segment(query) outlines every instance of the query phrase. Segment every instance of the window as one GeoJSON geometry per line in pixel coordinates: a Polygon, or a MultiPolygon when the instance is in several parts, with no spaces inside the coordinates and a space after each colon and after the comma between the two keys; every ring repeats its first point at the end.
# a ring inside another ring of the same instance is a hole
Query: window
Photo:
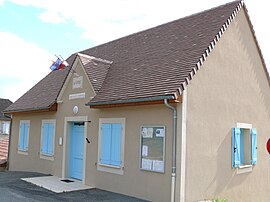
{"type": "Polygon", "coordinates": [[[243,166],[249,165],[253,165],[257,163],[257,132],[255,128],[254,127],[253,129],[251,124],[245,124],[237,123],[238,127],[234,128],[232,128],[232,167],[235,168],[240,168],[243,166]]]}
{"type": "Polygon", "coordinates": [[[165,154],[164,156],[165,146],[165,126],[142,126],[141,129],[140,133],[141,139],[141,146],[140,151],[141,149],[140,167],[142,170],[146,170],[151,171],[164,173],[164,166],[165,158],[164,160],[165,154]]]}
{"type": "Polygon", "coordinates": [[[0,133],[5,134],[9,134],[10,124],[10,122],[5,121],[1,123],[3,124],[0,125],[0,133]]]}
{"type": "Polygon", "coordinates": [[[41,155],[52,156],[53,156],[54,150],[54,145],[55,127],[55,120],[43,120],[42,122],[41,137],[42,135],[41,142],[41,155]]]}
{"type": "Polygon", "coordinates": [[[20,120],[19,139],[18,150],[23,152],[27,152],[28,150],[29,135],[30,121],[22,120],[21,122],[20,120]]]}
{"type": "Polygon", "coordinates": [[[98,170],[120,174],[123,174],[123,170],[124,150],[124,137],[125,119],[123,118],[112,118],[110,119],[100,119],[99,143],[99,153],[98,166],[98,170]]]}

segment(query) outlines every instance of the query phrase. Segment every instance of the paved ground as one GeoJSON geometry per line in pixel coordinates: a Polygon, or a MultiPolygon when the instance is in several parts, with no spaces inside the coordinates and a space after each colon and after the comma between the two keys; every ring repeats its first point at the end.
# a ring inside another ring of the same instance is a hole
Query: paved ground
{"type": "Polygon", "coordinates": [[[21,178],[30,177],[45,176],[39,173],[25,172],[15,172],[9,171],[7,172],[0,172],[0,201],[9,202],[33,202],[42,201],[46,202],[51,201],[49,202],[60,201],[77,201],[81,202],[86,201],[93,202],[98,201],[109,202],[145,202],[139,199],[127,196],[106,191],[98,189],[84,190],[57,194],[42,188],[36,186],[19,179],[21,178]]]}

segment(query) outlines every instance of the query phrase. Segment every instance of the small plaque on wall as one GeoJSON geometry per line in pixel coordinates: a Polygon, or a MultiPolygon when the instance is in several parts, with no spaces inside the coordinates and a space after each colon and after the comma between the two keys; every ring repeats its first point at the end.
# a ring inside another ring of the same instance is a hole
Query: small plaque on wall
{"type": "Polygon", "coordinates": [[[81,76],[77,77],[74,77],[73,80],[73,89],[82,88],[83,82],[83,77],[81,76]]]}

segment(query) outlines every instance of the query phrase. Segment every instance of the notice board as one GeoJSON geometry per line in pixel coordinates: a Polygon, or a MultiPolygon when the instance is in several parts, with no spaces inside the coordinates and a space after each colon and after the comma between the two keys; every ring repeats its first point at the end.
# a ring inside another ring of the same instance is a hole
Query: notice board
{"type": "Polygon", "coordinates": [[[143,170],[158,172],[164,173],[165,157],[165,139],[166,135],[165,126],[142,126],[140,131],[141,141],[141,148],[140,168],[143,170]]]}

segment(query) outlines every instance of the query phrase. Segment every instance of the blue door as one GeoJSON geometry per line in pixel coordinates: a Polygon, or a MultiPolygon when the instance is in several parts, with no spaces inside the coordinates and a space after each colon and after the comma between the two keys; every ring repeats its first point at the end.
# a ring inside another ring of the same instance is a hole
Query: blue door
{"type": "Polygon", "coordinates": [[[69,171],[69,177],[77,179],[82,180],[83,172],[83,164],[84,144],[84,122],[76,122],[69,124],[71,125],[70,130],[70,152],[69,171]]]}

